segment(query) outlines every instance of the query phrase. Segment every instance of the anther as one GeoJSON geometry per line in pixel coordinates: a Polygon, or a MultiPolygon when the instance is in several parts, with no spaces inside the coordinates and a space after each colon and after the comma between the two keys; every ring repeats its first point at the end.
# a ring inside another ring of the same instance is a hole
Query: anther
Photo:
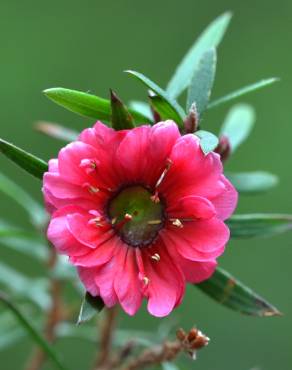
{"type": "Polygon", "coordinates": [[[142,280],[143,280],[143,282],[145,285],[146,286],[149,284],[150,280],[148,277],[144,276],[142,280]]]}
{"type": "Polygon", "coordinates": [[[157,191],[155,191],[154,196],[153,194],[150,198],[153,202],[157,204],[158,203],[160,202],[159,196],[157,191]]]}
{"type": "Polygon", "coordinates": [[[87,159],[82,159],[79,166],[82,168],[85,168],[85,172],[88,174],[89,174],[95,171],[97,167],[97,164],[95,160],[87,159]]]}
{"type": "Polygon", "coordinates": [[[172,221],[172,225],[173,225],[179,228],[183,228],[183,226],[182,222],[178,219],[173,219],[175,220],[170,220],[172,221]]]}
{"type": "Polygon", "coordinates": [[[95,194],[99,192],[100,190],[96,187],[90,185],[89,187],[88,185],[88,190],[91,194],[95,194]]]}
{"type": "Polygon", "coordinates": [[[132,220],[132,215],[131,215],[127,213],[124,215],[124,219],[123,219],[118,223],[116,224],[116,228],[119,229],[120,229],[128,222],[132,220]]]}
{"type": "Polygon", "coordinates": [[[151,259],[156,261],[159,262],[160,260],[160,255],[157,253],[155,253],[155,254],[151,256],[151,259]]]}
{"type": "Polygon", "coordinates": [[[161,224],[162,221],[160,220],[151,220],[147,222],[147,224],[152,225],[157,225],[161,224]]]}

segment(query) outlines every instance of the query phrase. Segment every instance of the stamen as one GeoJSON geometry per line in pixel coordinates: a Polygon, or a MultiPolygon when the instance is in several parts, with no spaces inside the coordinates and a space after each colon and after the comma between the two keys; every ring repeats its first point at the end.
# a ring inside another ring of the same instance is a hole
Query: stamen
{"type": "Polygon", "coordinates": [[[127,222],[131,221],[133,217],[129,214],[127,213],[124,215],[124,219],[122,220],[117,224],[116,223],[116,228],[119,229],[121,229],[127,222]]]}
{"type": "Polygon", "coordinates": [[[166,166],[157,182],[155,186],[155,188],[158,188],[164,179],[172,164],[172,161],[169,159],[167,159],[166,164],[166,166]]]}
{"type": "Polygon", "coordinates": [[[89,190],[90,193],[95,194],[99,192],[99,189],[93,186],[89,186],[88,190],[89,190]]]}
{"type": "Polygon", "coordinates": [[[150,279],[148,277],[144,276],[142,280],[144,281],[142,282],[146,285],[145,286],[149,285],[150,279]]]}
{"type": "Polygon", "coordinates": [[[159,262],[160,260],[160,255],[157,253],[155,253],[155,254],[151,256],[151,259],[156,261],[159,262]]]}
{"type": "Polygon", "coordinates": [[[182,222],[178,219],[171,219],[170,221],[173,223],[171,224],[179,228],[183,228],[183,226],[182,222]]]}
{"type": "Polygon", "coordinates": [[[82,168],[84,168],[86,173],[89,174],[95,171],[97,167],[97,162],[95,160],[89,159],[82,159],[79,166],[82,168]]]}
{"type": "Polygon", "coordinates": [[[158,203],[160,202],[159,195],[157,191],[157,189],[154,194],[154,196],[153,194],[150,198],[153,202],[157,204],[158,203]]]}
{"type": "Polygon", "coordinates": [[[147,222],[147,224],[152,225],[158,225],[162,223],[162,221],[160,220],[151,220],[147,222]]]}
{"type": "Polygon", "coordinates": [[[114,225],[116,223],[117,219],[117,217],[114,217],[111,221],[112,225],[114,225]]]}

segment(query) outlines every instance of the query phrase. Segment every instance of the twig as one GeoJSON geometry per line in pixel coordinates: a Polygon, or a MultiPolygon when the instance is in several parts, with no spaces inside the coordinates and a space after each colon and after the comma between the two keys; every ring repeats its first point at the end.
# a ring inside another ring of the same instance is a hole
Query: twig
{"type": "MultiPolygon", "coordinates": [[[[61,288],[61,282],[53,277],[50,280],[51,306],[47,313],[47,317],[44,329],[44,336],[47,341],[51,343],[55,340],[55,329],[60,320],[62,315],[61,288]]],[[[29,362],[25,370],[39,370],[43,364],[46,358],[46,356],[42,349],[36,348],[33,353],[29,362]]],[[[49,269],[52,270],[56,264],[57,256],[54,247],[50,246],[50,252],[49,259],[47,264],[49,269]]]]}
{"type": "Polygon", "coordinates": [[[177,332],[177,339],[171,342],[166,340],[162,345],[158,346],[154,346],[144,351],[135,358],[130,361],[127,366],[122,369],[125,370],[136,370],[155,365],[160,364],[166,361],[170,362],[174,360],[180,352],[185,352],[192,356],[193,359],[195,359],[197,350],[207,345],[210,339],[196,329],[192,329],[187,335],[181,328],[177,332]]]}
{"type": "Polygon", "coordinates": [[[107,368],[107,365],[110,359],[111,345],[112,347],[113,332],[115,325],[115,320],[117,312],[115,307],[106,310],[106,316],[104,320],[101,328],[100,339],[100,350],[94,369],[99,370],[97,369],[102,369],[107,368]]]}

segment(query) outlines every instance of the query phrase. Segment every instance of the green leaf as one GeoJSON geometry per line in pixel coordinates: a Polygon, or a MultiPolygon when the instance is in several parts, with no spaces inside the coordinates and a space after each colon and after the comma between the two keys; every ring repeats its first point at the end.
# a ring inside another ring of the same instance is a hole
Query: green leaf
{"type": "Polygon", "coordinates": [[[205,155],[214,150],[217,146],[219,142],[218,138],[213,134],[210,132],[202,130],[200,130],[195,132],[195,135],[199,137],[200,139],[200,144],[201,148],[205,155]]]}
{"type": "MultiPolygon", "coordinates": [[[[104,99],[94,95],[74,90],[67,89],[63,88],[52,88],[44,91],[44,94],[50,99],[59,105],[75,113],[77,113],[83,116],[92,118],[107,122],[111,122],[111,104],[110,100],[104,99]]],[[[142,122],[144,123],[149,122],[149,119],[140,113],[130,109],[129,111],[137,122],[137,123],[142,122]]]]}
{"type": "Polygon", "coordinates": [[[279,310],[265,300],[241,282],[222,269],[218,267],[211,278],[197,285],[196,286],[212,298],[221,304],[241,313],[248,315],[262,317],[282,315],[279,310]]]}
{"type": "Polygon", "coordinates": [[[126,106],[123,103],[117,95],[113,90],[110,90],[111,98],[111,105],[112,113],[111,117],[112,127],[116,129],[117,130],[130,129],[135,127],[134,121],[126,106]]]}
{"type": "Polygon", "coordinates": [[[292,229],[292,215],[282,214],[263,214],[259,213],[257,214],[248,214],[234,215],[226,221],[228,226],[230,229],[232,238],[241,238],[264,237],[268,237],[289,231],[292,229]]]}
{"type": "Polygon", "coordinates": [[[44,172],[48,171],[48,166],[46,162],[12,144],[0,138],[0,151],[7,157],[23,169],[32,175],[40,179],[42,179],[44,172]]]}
{"type": "Polygon", "coordinates": [[[188,112],[194,102],[195,103],[197,111],[200,117],[205,110],[208,104],[210,98],[213,85],[215,77],[216,67],[216,49],[212,48],[207,51],[203,54],[195,71],[192,78],[188,91],[186,108],[188,112]]]}
{"type": "Polygon", "coordinates": [[[0,318],[0,332],[6,334],[0,336],[0,351],[2,351],[14,345],[25,336],[25,333],[23,329],[19,327],[15,321],[15,319],[11,312],[3,312],[2,310],[0,318]]]}
{"type": "Polygon", "coordinates": [[[35,329],[29,321],[13,303],[8,298],[3,292],[0,292],[0,301],[13,313],[20,324],[27,332],[38,346],[40,346],[54,365],[56,369],[63,370],[67,370],[61,362],[54,350],[43,338],[39,333],[39,330],[35,329]]]}
{"type": "Polygon", "coordinates": [[[154,94],[149,96],[150,101],[153,109],[159,116],[161,121],[164,121],[169,119],[173,120],[177,123],[177,116],[176,112],[174,112],[172,108],[164,99],[157,95],[154,94]]]}
{"type": "Polygon", "coordinates": [[[220,132],[220,136],[226,136],[229,140],[232,152],[234,152],[241,143],[244,142],[249,135],[254,125],[255,119],[255,114],[254,109],[250,105],[244,104],[237,104],[231,108],[226,117],[220,132]]]}
{"type": "Polygon", "coordinates": [[[3,237],[5,238],[8,237],[14,237],[22,239],[23,238],[33,238],[34,234],[34,233],[25,230],[19,229],[19,228],[4,221],[0,220],[0,242],[3,237]]]}
{"type": "Polygon", "coordinates": [[[163,99],[166,105],[168,105],[168,109],[172,111],[172,115],[173,119],[176,123],[182,127],[182,123],[184,116],[185,118],[185,113],[178,103],[173,99],[169,97],[169,95],[161,88],[147,77],[145,76],[141,73],[135,71],[127,70],[125,72],[135,77],[136,78],[162,99],[163,99]]]}
{"type": "Polygon", "coordinates": [[[95,316],[97,312],[99,312],[103,309],[104,305],[104,303],[100,296],[96,297],[91,296],[87,291],[86,293],[81,306],[80,311],[77,322],[77,326],[91,319],[95,316]]]}
{"type": "Polygon", "coordinates": [[[232,14],[230,12],[226,12],[214,20],[204,31],[199,37],[185,56],[182,61],[177,68],[167,87],[167,91],[169,95],[175,98],[179,96],[189,85],[194,71],[197,67],[202,54],[211,48],[216,48],[220,43],[223,37],[231,19],[232,14]]]}
{"type": "Polygon", "coordinates": [[[28,299],[39,307],[44,310],[48,308],[50,304],[50,298],[48,294],[48,282],[44,279],[29,278],[23,275],[19,272],[1,262],[0,263],[0,284],[6,287],[18,297],[21,298],[28,299]]]}
{"type": "Polygon", "coordinates": [[[78,138],[79,133],[66,127],[54,123],[42,121],[36,122],[35,129],[38,131],[44,134],[53,138],[67,142],[69,142],[77,140],[78,138]]]}
{"type": "Polygon", "coordinates": [[[216,107],[224,103],[226,103],[238,98],[249,93],[260,89],[268,86],[280,80],[277,78],[268,78],[244,87],[239,89],[213,101],[208,105],[208,109],[216,107]]]}
{"type": "Polygon", "coordinates": [[[129,102],[129,107],[138,112],[149,119],[147,120],[151,122],[153,119],[151,110],[148,104],[144,102],[135,100],[129,102]]]}
{"type": "Polygon", "coordinates": [[[278,184],[279,180],[277,176],[273,174],[267,172],[261,171],[256,171],[252,172],[230,173],[225,174],[239,192],[244,193],[251,194],[263,192],[267,191],[274,187],[278,184]]]}
{"type": "Polygon", "coordinates": [[[32,223],[37,226],[41,227],[46,223],[47,217],[45,210],[27,193],[18,185],[14,182],[4,175],[0,173],[0,191],[4,193],[4,194],[12,199],[18,204],[26,211],[29,216],[32,223]]]}

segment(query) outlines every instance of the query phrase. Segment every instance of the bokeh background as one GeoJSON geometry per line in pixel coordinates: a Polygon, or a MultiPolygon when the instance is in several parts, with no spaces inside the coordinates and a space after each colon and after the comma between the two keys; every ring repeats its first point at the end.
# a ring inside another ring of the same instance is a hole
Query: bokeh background
{"type": "MultiPolygon", "coordinates": [[[[62,144],[39,134],[32,129],[33,123],[40,119],[61,123],[79,130],[94,123],[62,109],[45,98],[41,92],[45,88],[61,86],[95,93],[107,98],[109,86],[116,89],[125,101],[133,98],[145,99],[146,92],[140,84],[121,72],[130,67],[144,73],[162,86],[166,85],[176,66],[195,38],[210,21],[228,9],[235,13],[228,32],[219,48],[217,77],[213,97],[218,97],[236,88],[265,77],[280,76],[281,82],[245,97],[242,101],[254,104],[257,112],[257,122],[251,137],[237,152],[227,165],[230,170],[268,170],[280,176],[281,181],[278,187],[265,195],[242,197],[237,212],[292,212],[291,189],[292,180],[291,171],[292,107],[291,103],[292,63],[291,41],[292,29],[292,2],[288,0],[270,1],[192,0],[104,1],[94,0],[72,1],[0,0],[0,43],[1,47],[0,70],[0,136],[46,159],[55,156],[62,144]]],[[[210,346],[199,354],[199,360],[194,363],[182,359],[181,369],[220,370],[249,370],[253,368],[265,370],[292,370],[292,293],[291,286],[292,234],[287,234],[269,239],[234,242],[230,243],[224,256],[220,261],[223,266],[277,306],[284,313],[285,317],[263,318],[245,317],[220,306],[192,287],[188,288],[186,297],[181,307],[170,316],[186,329],[196,324],[211,337],[210,346]]],[[[92,359],[94,347],[87,342],[75,340],[61,340],[56,344],[71,370],[86,370],[92,359]]],[[[4,370],[21,370],[32,344],[26,339],[0,354],[0,368],[4,370]]],[[[1,171],[12,178],[41,201],[40,183],[1,157],[0,161],[1,171]]],[[[162,321],[151,317],[143,309],[134,319],[122,314],[118,323],[122,327],[156,331],[162,321]]],[[[29,229],[27,215],[0,193],[1,216],[29,229]]],[[[37,268],[29,259],[23,258],[2,247],[0,252],[1,259],[33,277],[37,268]]],[[[223,105],[206,114],[203,124],[209,130],[217,131],[229,106],[223,105]]]]}

